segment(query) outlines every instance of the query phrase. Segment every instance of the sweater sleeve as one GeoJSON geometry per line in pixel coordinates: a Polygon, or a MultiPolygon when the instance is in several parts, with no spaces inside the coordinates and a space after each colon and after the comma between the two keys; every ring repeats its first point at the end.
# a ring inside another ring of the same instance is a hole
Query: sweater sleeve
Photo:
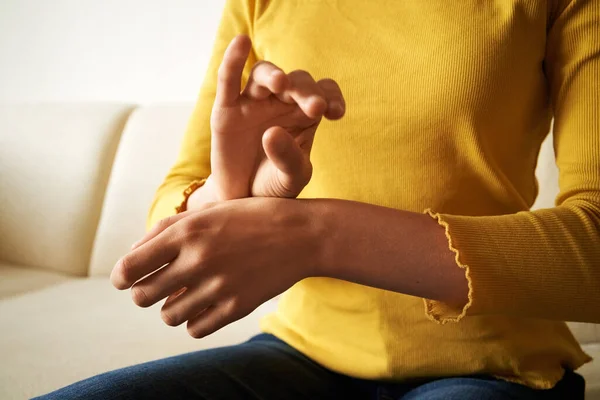
{"type": "MultiPolygon", "coordinates": [[[[207,70],[197,101],[186,130],[178,157],[168,174],[156,193],[147,218],[147,225],[148,229],[160,220],[173,214],[182,209],[189,193],[188,189],[203,181],[210,173],[210,144],[211,140],[210,119],[211,112],[216,92],[217,72],[228,44],[237,34],[246,34],[252,37],[252,31],[255,14],[255,0],[227,0],[225,5],[216,37],[211,58],[207,70]]],[[[244,70],[242,84],[245,85],[252,67],[256,60],[256,54],[252,51],[244,70]]]]}
{"type": "Polygon", "coordinates": [[[525,212],[509,215],[476,217],[440,214],[427,210],[445,228],[450,248],[455,253],[457,265],[465,270],[469,286],[468,303],[463,307],[454,307],[437,301],[425,300],[426,312],[430,318],[441,323],[460,320],[464,315],[498,314],[558,320],[600,322],[600,161],[600,0],[569,0],[558,6],[548,30],[545,67],[554,115],[554,146],[559,174],[559,191],[554,208],[525,212]]]}

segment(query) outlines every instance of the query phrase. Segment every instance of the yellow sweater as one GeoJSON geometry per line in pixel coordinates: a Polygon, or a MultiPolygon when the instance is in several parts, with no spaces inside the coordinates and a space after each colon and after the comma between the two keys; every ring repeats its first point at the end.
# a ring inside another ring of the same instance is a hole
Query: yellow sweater
{"type": "Polygon", "coordinates": [[[277,312],[263,319],[262,330],[271,332],[326,367],[353,377],[402,380],[417,377],[485,373],[540,388],[550,388],[562,377],[564,367],[574,369],[589,361],[564,323],[534,318],[600,321],[600,302],[591,302],[600,285],[600,0],[378,1],[350,0],[228,0],[217,36],[214,53],[177,162],[158,191],[149,218],[149,225],[175,212],[189,183],[210,175],[210,113],[215,92],[216,72],[227,44],[235,34],[248,33],[255,43],[251,60],[266,59],[287,70],[306,69],[316,78],[332,77],[339,82],[347,99],[347,114],[341,122],[322,122],[313,147],[314,176],[300,197],[348,199],[411,211],[435,210],[430,214],[445,226],[458,266],[465,268],[470,284],[469,304],[462,310],[439,303],[412,297],[332,279],[314,278],[301,281],[283,295],[277,312]],[[539,149],[553,119],[561,191],[555,208],[529,212],[538,191],[534,173],[539,149]]]}

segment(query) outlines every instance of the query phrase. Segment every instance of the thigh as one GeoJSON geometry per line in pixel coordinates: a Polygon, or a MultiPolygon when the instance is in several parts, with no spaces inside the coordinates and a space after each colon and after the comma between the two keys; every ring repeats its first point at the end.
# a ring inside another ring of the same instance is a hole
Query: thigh
{"type": "Polygon", "coordinates": [[[581,376],[571,371],[567,371],[564,377],[553,389],[543,390],[537,390],[522,385],[501,380],[490,377],[459,377],[436,380],[416,387],[403,394],[401,400],[483,400],[557,400],[566,398],[576,400],[584,400],[585,382],[581,376]]]}
{"type": "Polygon", "coordinates": [[[260,335],[247,342],[239,345],[195,352],[142,364],[105,373],[79,382],[39,398],[42,399],[89,399],[93,400],[132,399],[200,399],[204,400],[225,399],[251,399],[255,400],[353,398],[344,392],[348,390],[347,379],[320,366],[286,344],[270,335],[260,335]]]}

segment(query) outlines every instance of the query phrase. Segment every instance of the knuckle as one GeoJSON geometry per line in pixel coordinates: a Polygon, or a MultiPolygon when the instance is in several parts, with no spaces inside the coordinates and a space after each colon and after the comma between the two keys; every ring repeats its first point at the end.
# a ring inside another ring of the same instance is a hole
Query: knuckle
{"type": "Polygon", "coordinates": [[[329,96],[334,98],[337,100],[343,101],[343,96],[340,88],[336,81],[335,81],[331,79],[323,79],[318,82],[318,84],[321,88],[324,91],[329,93],[329,96]]]}
{"type": "Polygon", "coordinates": [[[186,219],[181,221],[178,227],[181,233],[186,237],[191,237],[195,236],[196,230],[196,226],[193,220],[194,219],[186,219]]]}
{"type": "Polygon", "coordinates": [[[211,295],[216,296],[223,295],[226,290],[227,284],[227,280],[224,276],[218,275],[212,278],[209,286],[209,290],[211,294],[211,295]]]}
{"type": "Polygon", "coordinates": [[[216,202],[206,202],[202,204],[199,208],[201,210],[206,210],[210,209],[214,207],[219,203],[215,201],[216,202]]]}
{"type": "Polygon", "coordinates": [[[298,78],[307,78],[312,79],[312,75],[308,72],[307,71],[298,69],[293,71],[289,74],[291,77],[298,78]]]}
{"type": "Polygon", "coordinates": [[[326,87],[339,87],[339,86],[336,81],[330,78],[325,78],[318,81],[319,84],[326,87]]]}
{"type": "Polygon", "coordinates": [[[305,112],[301,109],[297,107],[296,108],[293,112],[292,111],[291,118],[296,121],[297,121],[302,124],[310,124],[310,125],[314,124],[314,119],[311,118],[307,116],[305,112]]]}
{"type": "Polygon", "coordinates": [[[205,248],[198,248],[194,250],[192,255],[191,253],[189,260],[191,261],[185,265],[186,272],[184,273],[188,274],[192,272],[199,271],[205,267],[209,258],[208,252],[209,250],[205,248]]]}
{"type": "Polygon", "coordinates": [[[224,305],[223,310],[221,317],[224,320],[236,320],[241,313],[242,309],[242,302],[238,296],[232,298],[224,305]]]}
{"type": "Polygon", "coordinates": [[[253,73],[260,69],[270,66],[271,64],[263,60],[259,60],[253,65],[252,72],[253,73]]]}
{"type": "Polygon", "coordinates": [[[132,300],[137,306],[145,308],[151,305],[151,302],[145,290],[142,288],[138,286],[134,286],[131,291],[132,300]]]}

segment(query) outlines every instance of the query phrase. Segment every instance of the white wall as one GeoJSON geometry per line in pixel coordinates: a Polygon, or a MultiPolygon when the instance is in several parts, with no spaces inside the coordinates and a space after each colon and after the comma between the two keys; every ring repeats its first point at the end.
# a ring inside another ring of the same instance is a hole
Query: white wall
{"type": "Polygon", "coordinates": [[[77,101],[120,101],[141,103],[171,101],[194,101],[206,68],[224,0],[0,0],[0,102],[77,101]]]}

